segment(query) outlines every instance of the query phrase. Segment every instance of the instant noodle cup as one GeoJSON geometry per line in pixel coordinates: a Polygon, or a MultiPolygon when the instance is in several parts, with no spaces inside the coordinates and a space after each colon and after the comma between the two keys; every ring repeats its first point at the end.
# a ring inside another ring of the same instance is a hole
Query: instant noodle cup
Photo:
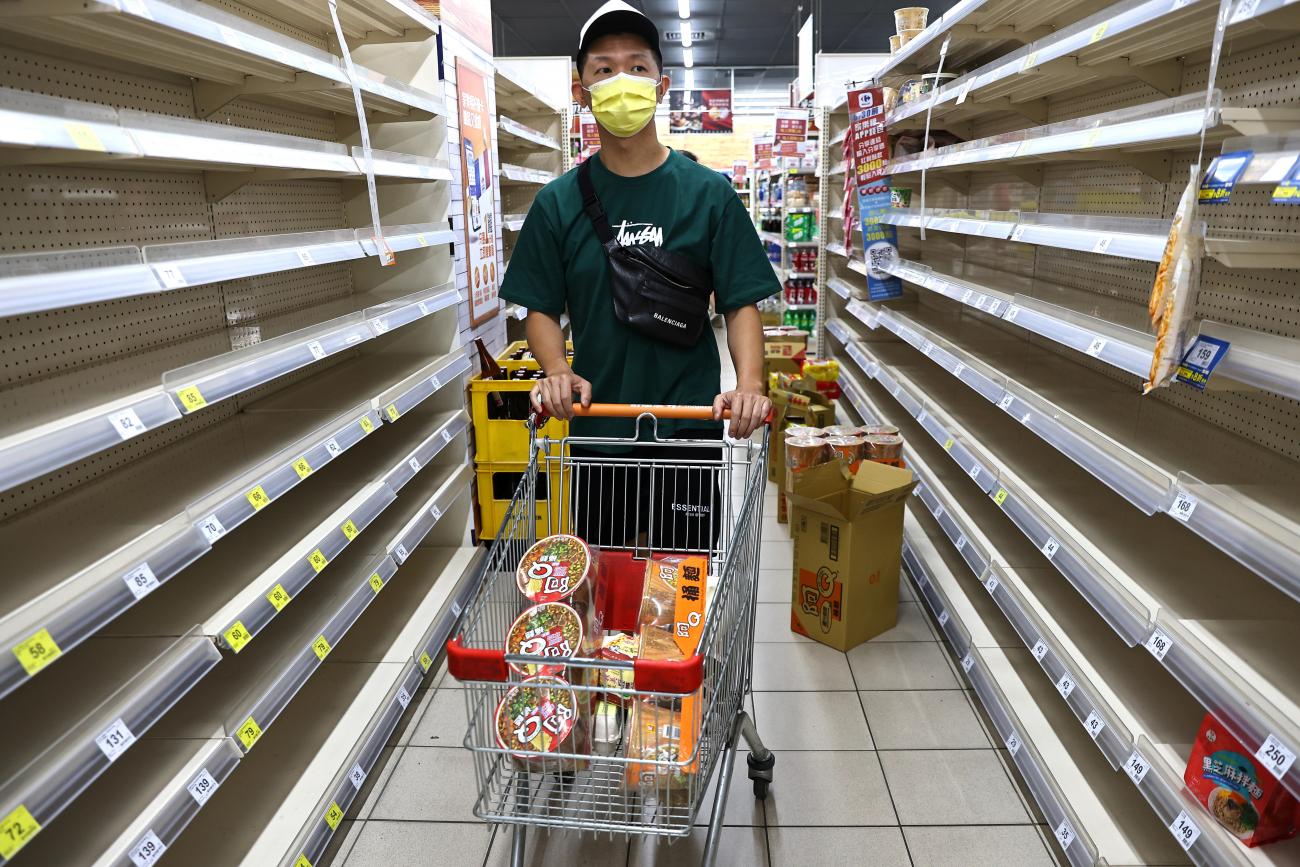
{"type": "Polygon", "coordinates": [[[865,455],[868,459],[876,461],[891,461],[901,459],[904,441],[902,437],[894,434],[873,434],[865,437],[866,451],[865,455]]]}
{"type": "MultiPolygon", "coordinates": [[[[924,29],[907,29],[899,31],[900,41],[900,48],[906,45],[920,35],[924,29]]],[[[905,102],[910,100],[904,98],[905,102]]]]}
{"type": "MultiPolygon", "coordinates": [[[[560,602],[546,602],[527,608],[511,625],[505,640],[505,653],[556,659],[569,659],[583,652],[584,628],[582,618],[571,606],[560,602]]],[[[509,663],[511,670],[526,676],[564,674],[566,664],[525,664],[509,663]]]]}
{"type": "Polygon", "coordinates": [[[900,34],[910,30],[922,30],[927,26],[928,16],[928,7],[904,7],[895,10],[894,15],[896,27],[896,31],[900,34]]]}
{"type": "Polygon", "coordinates": [[[561,678],[549,676],[536,676],[511,687],[498,705],[495,714],[495,733],[498,746],[511,751],[516,758],[530,760],[545,758],[542,754],[560,752],[576,752],[568,742],[578,722],[578,701],[573,689],[561,678]]]}
{"type": "Polygon", "coordinates": [[[827,435],[824,429],[805,425],[796,424],[786,428],[784,432],[787,438],[794,437],[806,437],[823,438],[827,435]]]}
{"type": "Polygon", "coordinates": [[[870,424],[862,426],[866,435],[891,435],[898,436],[900,431],[897,426],[886,424],[870,424]]]}
{"type": "Polygon", "coordinates": [[[589,590],[588,577],[593,570],[594,556],[591,548],[579,537],[566,534],[557,534],[539,540],[525,552],[517,567],[517,583],[522,594],[534,603],[560,601],[573,596],[581,590],[589,590]]]}
{"type": "Polygon", "coordinates": [[[860,427],[851,425],[832,425],[824,428],[827,437],[838,437],[855,436],[860,433],[860,427]]]}
{"type": "Polygon", "coordinates": [[[863,459],[866,443],[866,438],[859,436],[841,436],[828,438],[826,442],[835,456],[843,459],[853,465],[863,459]]]}
{"type": "Polygon", "coordinates": [[[785,439],[785,457],[787,470],[797,471],[827,462],[830,458],[830,450],[825,439],[807,436],[801,437],[792,437],[787,435],[785,439]]]}
{"type": "Polygon", "coordinates": [[[897,35],[889,35],[890,53],[893,54],[897,53],[901,46],[901,37],[897,35]]]}

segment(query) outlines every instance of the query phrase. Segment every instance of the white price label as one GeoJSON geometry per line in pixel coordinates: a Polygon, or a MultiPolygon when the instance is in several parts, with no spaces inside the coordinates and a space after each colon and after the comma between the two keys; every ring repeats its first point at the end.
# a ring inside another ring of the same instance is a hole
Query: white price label
{"type": "Polygon", "coordinates": [[[923,409],[916,417],[916,421],[919,423],[923,423],[927,417],[927,411],[923,409]]]}
{"type": "Polygon", "coordinates": [[[1014,322],[1016,319],[1021,308],[1012,304],[1008,309],[1003,318],[1009,322],[1014,322]]]}
{"type": "Polygon", "coordinates": [[[958,362],[955,366],[953,370],[953,376],[957,378],[961,377],[966,367],[964,363],[958,362]]]}
{"type": "Polygon", "coordinates": [[[1106,253],[1113,239],[1112,236],[1104,235],[1099,237],[1092,248],[1092,252],[1100,254],[1106,253]]]}
{"type": "Polygon", "coordinates": [[[990,576],[985,582],[985,587],[988,593],[991,594],[995,593],[999,585],[998,579],[994,576],[990,576]]]}
{"type": "Polygon", "coordinates": [[[205,767],[188,785],[187,790],[201,808],[220,785],[205,767]]]}
{"type": "Polygon", "coordinates": [[[971,467],[969,474],[972,480],[977,480],[981,473],[981,467],[976,464],[971,467]]]}
{"type": "Polygon", "coordinates": [[[1010,393],[1005,393],[997,404],[999,408],[1005,411],[1010,407],[1014,400],[1014,395],[1010,393]]]}
{"type": "Polygon", "coordinates": [[[1032,417],[1031,413],[1025,413],[1020,419],[1020,424],[1027,426],[1029,423],[1032,417]]]}
{"type": "Polygon", "coordinates": [[[1062,820],[1055,830],[1055,836],[1062,848],[1067,849],[1073,843],[1076,838],[1075,832],[1067,820],[1062,820]]]}
{"type": "Polygon", "coordinates": [[[363,785],[367,775],[365,771],[358,764],[354,764],[348,776],[349,780],[355,788],[359,790],[363,785]]]}
{"type": "Polygon", "coordinates": [[[1091,342],[1086,351],[1089,356],[1098,357],[1107,344],[1106,339],[1099,337],[1095,337],[1091,342]]]}
{"type": "Polygon", "coordinates": [[[940,519],[945,513],[945,509],[942,504],[938,504],[933,510],[932,513],[936,519],[940,519]]]}
{"type": "Polygon", "coordinates": [[[927,357],[931,356],[935,347],[933,343],[929,340],[925,340],[923,344],[923,352],[927,357]]]}
{"type": "Polygon", "coordinates": [[[452,435],[449,431],[445,429],[441,431],[441,436],[443,440],[444,444],[449,444],[452,439],[452,435]]]}
{"type": "Polygon", "coordinates": [[[1168,828],[1185,851],[1189,850],[1196,842],[1201,834],[1200,828],[1184,810],[1180,812],[1168,828]]]}
{"type": "Polygon", "coordinates": [[[397,556],[398,562],[401,563],[405,561],[408,557],[408,552],[404,545],[400,544],[395,546],[394,552],[397,556]]]}
{"type": "Polygon", "coordinates": [[[1235,23],[1249,19],[1253,17],[1260,4],[1260,0],[1241,0],[1229,19],[1229,23],[1235,23]]]}
{"type": "Polygon", "coordinates": [[[211,514],[198,523],[198,528],[208,542],[213,543],[225,535],[227,531],[222,523],[215,514],[211,514]]]}
{"type": "Polygon", "coordinates": [[[1014,756],[1018,751],[1021,745],[1021,741],[1016,733],[1012,732],[1006,739],[1005,744],[1010,753],[1014,756]]]}
{"type": "Polygon", "coordinates": [[[1035,659],[1040,662],[1047,653],[1049,649],[1043,640],[1040,639],[1036,642],[1031,651],[1035,659]]]}
{"type": "Polygon", "coordinates": [[[1024,235],[1028,227],[1024,225],[1016,225],[1012,231],[1010,236],[1010,240],[1018,242],[1022,241],[1024,235]]]}
{"type": "Polygon", "coordinates": [[[337,457],[342,453],[343,449],[336,438],[330,438],[324,444],[332,459],[337,457]]]}
{"type": "Polygon", "coordinates": [[[956,548],[960,553],[963,550],[967,543],[967,539],[964,534],[960,534],[954,544],[956,548]]]}
{"type": "Polygon", "coordinates": [[[147,428],[133,408],[127,408],[108,415],[109,420],[122,440],[127,440],[142,433],[146,432],[147,428]]]}
{"type": "Polygon", "coordinates": [[[436,374],[430,377],[429,383],[435,391],[436,390],[440,389],[442,385],[440,378],[436,374]]]}
{"type": "Polygon", "coordinates": [[[949,618],[948,612],[945,610],[940,612],[937,619],[938,622],[941,627],[946,626],[949,618]]]}
{"type": "Polygon", "coordinates": [[[1286,746],[1274,734],[1270,733],[1255,754],[1256,759],[1279,780],[1284,777],[1295,761],[1296,753],[1286,746]]]}
{"type": "Polygon", "coordinates": [[[111,763],[135,742],[136,738],[120,717],[111,723],[108,727],[95,738],[95,743],[111,763]]]}
{"type": "Polygon", "coordinates": [[[1048,559],[1052,559],[1059,549],[1060,545],[1059,541],[1051,537],[1049,537],[1040,550],[1048,559]]]}
{"type": "Polygon", "coordinates": [[[988,308],[988,314],[995,316],[999,316],[1001,311],[1003,302],[998,299],[991,299],[988,308]]]}
{"type": "Polygon", "coordinates": [[[1173,503],[1169,509],[1168,514],[1183,522],[1188,522],[1195,510],[1198,503],[1197,499],[1183,490],[1179,489],[1173,503]]]}
{"type": "Polygon", "coordinates": [[[303,266],[312,266],[317,264],[307,249],[297,249],[296,252],[297,257],[303,266]]]}
{"type": "Polygon", "coordinates": [[[370,321],[377,334],[385,334],[389,329],[387,321],[381,318],[376,318],[370,321]]]}
{"type": "Polygon", "coordinates": [[[319,341],[310,341],[307,346],[307,347],[315,360],[321,360],[327,355],[322,345],[319,341]]]}
{"type": "Polygon", "coordinates": [[[178,266],[172,265],[156,266],[155,273],[166,288],[170,289],[181,288],[187,286],[188,282],[178,266]]]}
{"type": "Polygon", "coordinates": [[[971,75],[959,91],[956,100],[956,105],[962,105],[967,98],[975,83],[975,77],[971,75]]]}
{"type": "Polygon", "coordinates": [[[441,518],[443,513],[439,506],[435,504],[430,507],[429,511],[434,520],[437,521],[441,518]]]}
{"type": "Polygon", "coordinates": [[[1095,741],[1105,727],[1106,723],[1098,714],[1094,709],[1084,721],[1084,728],[1095,741]]]}
{"type": "Polygon", "coordinates": [[[982,294],[978,294],[975,301],[974,306],[978,309],[984,309],[986,303],[988,299],[987,295],[982,294]]]}
{"type": "Polygon", "coordinates": [[[153,830],[148,830],[136,845],[128,851],[128,857],[136,867],[148,867],[156,862],[159,857],[166,851],[166,847],[158,837],[153,830]]]}
{"type": "Polygon", "coordinates": [[[1131,779],[1135,785],[1140,785],[1150,769],[1150,764],[1139,752],[1135,750],[1124,764],[1123,769],[1131,779]]]}
{"type": "Polygon", "coordinates": [[[125,573],[122,577],[124,582],[137,601],[149,594],[161,584],[147,562],[141,564],[125,573]]]}
{"type": "Polygon", "coordinates": [[[429,308],[426,302],[422,301],[417,302],[417,306],[422,316],[428,316],[430,312],[429,308]]]}
{"type": "Polygon", "coordinates": [[[1158,660],[1162,660],[1171,648],[1174,642],[1169,636],[1157,627],[1145,643],[1146,649],[1158,660]]]}
{"type": "Polygon", "coordinates": [[[961,659],[961,664],[963,671],[969,673],[974,663],[973,655],[969,652],[961,659]]]}
{"type": "Polygon", "coordinates": [[[404,709],[408,708],[411,698],[409,692],[403,687],[399,687],[396,697],[398,704],[404,709]]]}
{"type": "Polygon", "coordinates": [[[412,470],[413,472],[417,473],[421,470],[421,466],[417,458],[413,457],[408,459],[408,465],[412,470]]]}
{"type": "Polygon", "coordinates": [[[966,289],[961,299],[961,304],[969,304],[970,300],[974,293],[974,290],[966,289]]]}
{"type": "Polygon", "coordinates": [[[1068,698],[1076,686],[1075,682],[1068,672],[1062,675],[1055,684],[1056,688],[1063,698],[1068,698]]]}

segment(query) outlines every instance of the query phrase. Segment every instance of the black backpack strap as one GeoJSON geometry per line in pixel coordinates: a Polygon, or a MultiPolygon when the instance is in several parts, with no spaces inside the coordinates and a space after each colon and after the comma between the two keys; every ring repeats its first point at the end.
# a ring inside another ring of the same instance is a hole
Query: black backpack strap
{"type": "Polygon", "coordinates": [[[608,222],[607,216],[594,188],[591,178],[591,164],[592,158],[588,158],[579,167],[577,173],[577,179],[583,202],[583,208],[591,222],[596,234],[602,245],[607,246],[616,239],[608,222]]]}

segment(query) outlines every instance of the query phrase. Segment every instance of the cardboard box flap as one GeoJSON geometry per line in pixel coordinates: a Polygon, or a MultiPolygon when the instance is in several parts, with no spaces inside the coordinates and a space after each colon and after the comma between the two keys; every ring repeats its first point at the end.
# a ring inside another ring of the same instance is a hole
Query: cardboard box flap
{"type": "Polygon", "coordinates": [[[835,461],[807,468],[792,474],[791,486],[786,495],[793,503],[804,509],[846,521],[854,510],[848,494],[851,489],[852,476],[843,462],[835,461]]]}
{"type": "Polygon", "coordinates": [[[870,461],[863,461],[852,481],[852,489],[855,495],[854,512],[859,514],[904,501],[917,484],[911,470],[870,461]]]}

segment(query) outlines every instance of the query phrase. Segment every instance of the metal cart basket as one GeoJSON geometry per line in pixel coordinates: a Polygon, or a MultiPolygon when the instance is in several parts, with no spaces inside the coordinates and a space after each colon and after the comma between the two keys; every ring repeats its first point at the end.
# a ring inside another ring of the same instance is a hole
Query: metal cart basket
{"type": "Polygon", "coordinates": [[[748,763],[756,797],[765,798],[776,758],[761,743],[742,702],[750,687],[768,428],[752,440],[660,438],[658,419],[710,419],[711,408],[595,404],[579,414],[635,419],[636,432],[629,439],[541,439],[530,422],[531,457],[490,553],[482,582],[463,614],[460,633],[448,643],[449,671],[466,686],[468,729],[464,744],[475,756],[478,794],[473,813],[489,822],[515,824],[512,864],[522,865],[527,825],[600,833],[688,836],[712,778],[718,778],[703,863],[714,863],[737,743],[742,735],[750,748],[748,763]],[[505,653],[505,638],[518,616],[532,605],[516,584],[516,567],[537,536],[542,530],[600,535],[601,597],[602,632],[636,633],[650,554],[707,555],[705,619],[695,653],[679,659],[529,656],[505,653]],[[506,747],[498,729],[538,724],[537,705],[559,743],[554,751],[522,750],[518,739],[506,747]],[[519,684],[537,673],[548,687],[534,691],[519,684]]]}

